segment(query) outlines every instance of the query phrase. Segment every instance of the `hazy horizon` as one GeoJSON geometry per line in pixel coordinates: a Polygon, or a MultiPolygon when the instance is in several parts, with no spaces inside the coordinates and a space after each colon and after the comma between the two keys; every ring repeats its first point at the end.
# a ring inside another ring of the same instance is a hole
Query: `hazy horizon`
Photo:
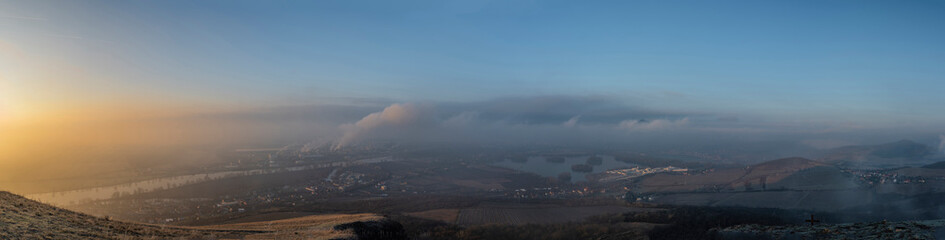
{"type": "Polygon", "coordinates": [[[365,4],[345,1],[267,3],[250,1],[8,1],[0,3],[0,189],[6,182],[90,175],[109,169],[140,169],[161,163],[190,164],[216,161],[215,151],[245,147],[267,147],[311,143],[329,143],[338,148],[377,138],[411,144],[554,144],[578,146],[626,146],[634,149],[767,143],[818,150],[850,145],[879,144],[907,138],[945,152],[945,111],[941,111],[945,55],[945,16],[941,2],[742,2],[726,5],[696,1],[679,4],[645,1],[580,4],[565,2],[446,1],[442,2],[406,1],[365,4]]]}

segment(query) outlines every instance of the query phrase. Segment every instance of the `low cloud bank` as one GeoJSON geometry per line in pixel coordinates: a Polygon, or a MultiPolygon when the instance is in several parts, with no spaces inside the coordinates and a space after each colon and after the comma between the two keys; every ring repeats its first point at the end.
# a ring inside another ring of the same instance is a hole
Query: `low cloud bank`
{"type": "Polygon", "coordinates": [[[692,113],[660,112],[624,104],[615,99],[597,96],[582,97],[566,96],[545,96],[532,98],[510,98],[468,103],[394,103],[379,111],[368,114],[357,121],[341,124],[339,128],[343,134],[331,148],[338,149],[376,140],[420,144],[430,143],[519,144],[596,144],[621,142],[644,137],[666,137],[658,135],[683,133],[695,125],[689,115],[715,121],[715,117],[692,113]]]}
{"type": "MultiPolygon", "coordinates": [[[[872,144],[903,138],[921,138],[923,131],[917,128],[908,132],[900,130],[866,129],[847,122],[834,123],[813,119],[806,121],[773,119],[749,114],[698,112],[664,111],[641,106],[618,98],[603,96],[540,96],[536,97],[503,98],[474,102],[392,103],[344,123],[339,123],[337,129],[340,133],[333,145],[334,150],[363,143],[376,141],[409,144],[456,144],[511,145],[547,144],[578,147],[582,146],[632,148],[639,150],[665,149],[678,147],[712,149],[755,142],[778,142],[780,147],[790,143],[792,148],[821,149],[854,144],[872,144]]],[[[945,151],[945,134],[939,149],[945,151]]]]}

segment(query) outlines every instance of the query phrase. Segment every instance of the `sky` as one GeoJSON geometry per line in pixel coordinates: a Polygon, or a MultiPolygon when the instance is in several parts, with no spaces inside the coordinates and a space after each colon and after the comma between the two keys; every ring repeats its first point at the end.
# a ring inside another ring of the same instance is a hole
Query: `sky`
{"type": "Polygon", "coordinates": [[[322,137],[344,142],[378,133],[374,129],[421,121],[411,133],[434,131],[436,136],[455,134],[455,124],[468,123],[502,132],[513,128],[532,135],[551,125],[561,129],[561,136],[574,136],[567,127],[584,127],[595,133],[621,129],[675,129],[696,125],[701,132],[736,134],[766,132],[813,134],[795,140],[834,144],[851,143],[865,135],[895,139],[918,136],[937,143],[939,134],[945,133],[945,66],[945,3],[938,1],[335,1],[12,1],[0,1],[0,132],[0,153],[7,152],[6,163],[25,148],[41,145],[123,144],[147,146],[193,141],[195,132],[205,140],[256,138],[265,133],[267,142],[289,134],[287,142],[322,137]],[[843,139],[823,134],[844,133],[843,139]],[[238,128],[254,134],[236,134],[238,128]]]}
{"type": "Polygon", "coordinates": [[[884,121],[901,114],[943,120],[943,111],[927,111],[943,101],[945,49],[944,2],[837,1],[725,2],[602,1],[591,3],[560,1],[408,1],[386,2],[340,1],[307,1],[271,3],[263,1],[3,1],[0,13],[0,34],[3,52],[4,105],[10,115],[33,108],[55,108],[62,104],[96,104],[124,101],[161,105],[238,106],[253,105],[264,106],[314,104],[346,98],[384,98],[399,101],[472,101],[511,96],[610,94],[662,99],[648,103],[657,107],[686,110],[749,111],[765,114],[840,118],[866,117],[884,121]]]}

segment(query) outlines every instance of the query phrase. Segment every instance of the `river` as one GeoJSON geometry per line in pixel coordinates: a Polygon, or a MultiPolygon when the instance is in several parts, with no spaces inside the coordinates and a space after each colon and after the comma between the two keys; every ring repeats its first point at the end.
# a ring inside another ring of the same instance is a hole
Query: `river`
{"type": "Polygon", "coordinates": [[[340,167],[394,161],[391,156],[374,158],[363,159],[347,162],[331,162],[300,166],[277,168],[258,169],[234,171],[224,171],[158,178],[122,184],[89,188],[76,190],[26,195],[30,199],[58,206],[65,206],[77,204],[87,201],[91,201],[108,199],[114,197],[119,194],[124,195],[129,194],[149,192],[164,189],[168,189],[194,183],[233,177],[296,171],[319,168],[340,167]]]}

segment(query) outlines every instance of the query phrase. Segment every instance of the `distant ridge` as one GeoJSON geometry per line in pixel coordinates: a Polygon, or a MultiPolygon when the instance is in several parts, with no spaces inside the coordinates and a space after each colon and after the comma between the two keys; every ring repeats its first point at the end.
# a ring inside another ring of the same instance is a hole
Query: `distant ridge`
{"type": "Polygon", "coordinates": [[[941,161],[926,165],[921,168],[936,169],[945,169],[945,161],[941,161]]]}
{"type": "Polygon", "coordinates": [[[863,155],[882,158],[914,158],[927,156],[933,153],[932,147],[909,140],[901,140],[896,142],[874,145],[858,145],[841,147],[831,150],[832,154],[852,154],[863,155]]]}
{"type": "Polygon", "coordinates": [[[932,147],[909,140],[901,140],[896,142],[883,144],[875,146],[871,153],[873,156],[885,158],[912,158],[928,156],[933,153],[932,147]]]}

